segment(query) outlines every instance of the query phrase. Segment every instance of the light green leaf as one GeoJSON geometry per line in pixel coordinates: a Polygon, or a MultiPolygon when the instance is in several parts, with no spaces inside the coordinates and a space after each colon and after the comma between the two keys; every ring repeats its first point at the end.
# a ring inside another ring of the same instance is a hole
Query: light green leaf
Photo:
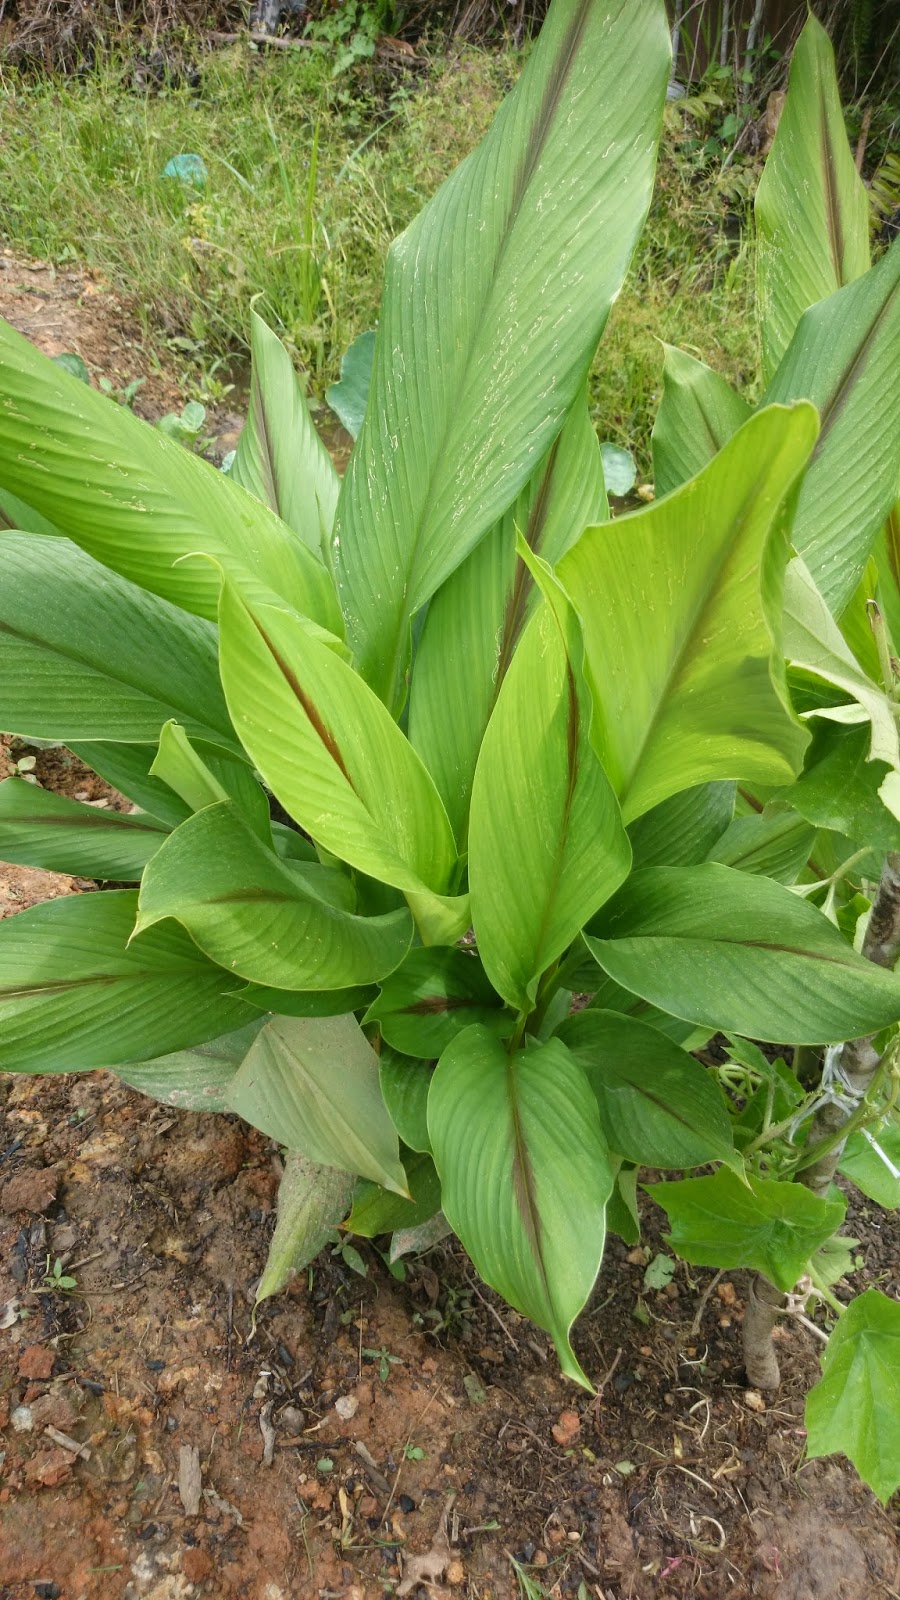
{"type": "Polygon", "coordinates": [[[623,498],[631,492],[637,480],[637,469],[631,452],[606,440],[600,447],[603,473],[607,492],[618,498],[623,498]]]}
{"type": "MultiPolygon", "coordinates": [[[[787,885],[794,884],[812,852],[815,842],[815,830],[800,814],[785,807],[767,806],[760,814],[736,817],[716,843],[708,850],[706,859],[736,868],[741,871],[763,875],[787,885]]],[[[784,792],[793,801],[792,788],[784,792]]]]}
{"type": "Polygon", "coordinates": [[[840,1172],[851,1180],[863,1194],[887,1210],[900,1209],[900,1120],[895,1116],[889,1116],[882,1121],[852,1132],[841,1155],[840,1172]]]}
{"type": "Polygon", "coordinates": [[[604,1134],[611,1148],[634,1163],[665,1169],[698,1166],[714,1160],[734,1161],[734,1147],[727,1109],[715,1081],[700,1064],[655,1029],[628,1016],[592,1008],[569,1016],[556,1033],[584,1070],[597,1097],[604,1134]]]}
{"type": "Polygon", "coordinates": [[[401,1140],[413,1151],[430,1153],[431,1147],[427,1124],[427,1105],[432,1076],[430,1068],[423,1062],[413,1062],[383,1045],[379,1060],[380,1087],[386,1107],[401,1140]]]}
{"type": "Polygon", "coordinates": [[[446,813],[432,781],[416,753],[376,696],[346,662],[308,631],[301,619],[271,606],[258,607],[251,612],[231,584],[224,583],[220,611],[221,680],[245,749],[284,807],[316,842],[363,872],[413,894],[447,895],[456,864],[456,851],[446,813]]]}
{"type": "Polygon", "coordinates": [[[231,805],[223,802],[200,811],[174,831],[148,867],[141,883],[138,924],[142,930],[167,918],[176,918],[205,952],[236,975],[255,983],[281,989],[328,990],[371,983],[402,961],[413,933],[406,909],[371,918],[355,915],[353,885],[339,870],[311,863],[283,862],[259,840],[231,805]]]}
{"type": "Polygon", "coordinates": [[[249,410],[229,476],[277,514],[318,557],[329,558],[328,544],[339,490],[339,479],[327,451],[314,426],[302,387],[282,342],[256,313],[251,311],[251,386],[249,410]]]}
{"type": "Polygon", "coordinates": [[[635,867],[662,865],[676,866],[693,865],[705,859],[708,851],[729,827],[734,814],[735,785],[732,781],[701,785],[680,791],[646,812],[628,827],[635,867]]]}
{"type": "Polygon", "coordinates": [[[444,1212],[483,1279],[552,1336],[565,1375],[590,1388],[569,1342],[570,1327],[590,1294],[603,1254],[606,1204],[612,1189],[613,1171],[601,1132],[596,1102],[584,1073],[558,1040],[511,1056],[488,1031],[475,1026],[455,1040],[438,1063],[429,1096],[428,1121],[435,1161],[441,1179],[444,1212]]]}
{"type": "Polygon", "coordinates": [[[531,1011],[541,974],[562,954],[588,919],[621,883],[630,866],[630,849],[614,794],[590,743],[590,702],[581,672],[581,643],[574,615],[559,593],[553,594],[532,618],[502,687],[480,753],[473,786],[469,848],[469,877],[472,914],[480,958],[495,989],[518,1010],[531,1011]]]}
{"type": "Polygon", "coordinates": [[[355,439],[361,430],[367,406],[370,388],[376,336],[374,331],[364,331],[352,342],[342,357],[339,382],[330,386],[326,394],[327,403],[335,413],[346,430],[355,439]]]}
{"type": "Polygon", "coordinates": [[[353,1015],[326,1019],[272,1018],[261,1031],[233,1081],[228,1097],[229,1107],[268,1136],[313,1161],[366,1177],[402,1195],[408,1195],[406,1177],[399,1153],[399,1142],[379,1090],[378,1061],[353,1015]]]}
{"type": "Polygon", "coordinates": [[[416,1229],[434,1217],[441,1207],[441,1186],[430,1154],[410,1154],[405,1159],[405,1170],[411,1199],[405,1199],[376,1184],[365,1182],[358,1185],[353,1198],[353,1206],[345,1224],[347,1232],[368,1239],[385,1233],[416,1229]]]}
{"type": "Polygon", "coordinates": [[[808,405],[790,411],[770,408],[753,416],[700,475],[649,508],[599,528],[589,528],[556,569],[582,620],[594,713],[591,737],[630,822],[675,792],[706,780],[736,778],[763,783],[788,781],[798,769],[806,738],[789,709],[784,683],[781,639],[782,579],[787,551],[783,508],[806,463],[816,435],[816,417],[808,405]]]}
{"type": "Polygon", "coordinates": [[[869,265],[869,198],[850,151],[841,107],[832,47],[823,26],[810,14],[805,23],[792,55],[787,98],[755,198],[759,311],[762,338],[764,379],[770,380],[789,345],[801,316],[809,307],[865,273],[869,265]]]}
{"type": "Polygon", "coordinates": [[[180,561],[200,551],[214,558],[250,598],[267,599],[278,595],[336,634],[341,632],[340,612],[330,574],[282,521],[224,474],[130,412],[69,376],[0,318],[0,488],[20,496],[98,560],[135,583],[199,615],[215,619],[220,578],[208,561],[180,561]]]}
{"type": "Polygon", "coordinates": [[[476,953],[443,946],[413,950],[393,973],[381,984],[381,994],[368,1011],[365,1022],[378,1021],[383,1038],[396,1050],[411,1056],[436,1059],[459,1032],[475,1022],[499,1031],[511,1029],[514,1020],[490,985],[476,953]]]}
{"type": "Polygon", "coordinates": [[[900,452],[900,243],[899,239],[866,275],[806,311],[764,398],[764,405],[810,399],[818,409],[821,424],[818,441],[800,492],[792,529],[792,540],[831,609],[838,616],[851,599],[877,537],[897,497],[897,463],[900,452]]]}
{"type": "Polygon", "coordinates": [[[243,1028],[201,1045],[144,1061],[134,1061],[112,1068],[116,1076],[133,1088],[170,1106],[189,1111],[222,1112],[227,1110],[227,1092],[240,1064],[264,1023],[263,1016],[258,1016],[243,1028]]]}
{"type": "Polygon", "coordinates": [[[14,776],[0,783],[0,860],[88,878],[122,881],[139,880],[144,867],[169,834],[165,825],[146,815],[128,816],[64,798],[14,776]]]}
{"type": "Polygon", "coordinates": [[[172,922],[131,939],[137,910],[137,892],[115,891],[55,899],[0,922],[0,1053],[5,1071],[58,1072],[118,1065],[130,1057],[141,1059],[184,1049],[243,1026],[253,1018],[253,1010],[234,995],[234,977],[209,962],[183,930],[172,922]]]}
{"type": "Polygon", "coordinates": [[[151,776],[159,779],[194,812],[222,802],[232,802],[254,833],[267,845],[272,844],[272,830],[267,797],[247,764],[212,746],[192,743],[181,724],[169,720],[161,729],[159,746],[149,771],[151,776]]]}
{"type": "Polygon", "coordinates": [[[801,559],[795,557],[786,568],[784,600],[784,649],[788,660],[839,689],[860,705],[871,724],[870,757],[900,767],[900,746],[893,706],[884,691],[863,672],[844,639],[810,573],[801,559]]]}
{"type": "Polygon", "coordinates": [[[652,430],[654,487],[657,500],[698,474],[750,417],[751,407],[726,381],[702,362],[673,346],[665,345],[664,385],[663,396],[652,430]]]}
{"type": "Polygon", "coordinates": [[[900,822],[884,804],[879,791],[890,769],[884,762],[870,759],[871,731],[869,727],[846,727],[817,718],[813,724],[813,741],[808,752],[803,774],[783,795],[798,812],[817,828],[829,830],[871,847],[873,851],[900,851],[900,822]]]}
{"type": "Polygon", "coordinates": [[[346,1214],[352,1195],[352,1178],[339,1169],[311,1161],[298,1151],[288,1150],[279,1189],[275,1231],[270,1244],[265,1269],[256,1290],[255,1306],[279,1292],[320,1253],[346,1214]]]}
{"type": "Polygon", "coordinates": [[[900,1303],[874,1289],[868,1289],[847,1307],[835,1327],[822,1358],[823,1379],[807,1394],[805,1418],[808,1456],[817,1457],[839,1452],[850,1458],[860,1475],[885,1505],[900,1483],[900,1303]]]}
{"type": "Polygon", "coordinates": [[[478,149],[451,176],[389,252],[368,410],[338,501],[333,558],[350,641],[363,676],[394,711],[404,700],[411,619],[507,509],[545,456],[577,396],[613,300],[619,291],[649,203],[670,55],[665,9],[657,0],[608,8],[590,0],[556,0],[518,82],[478,149]]]}
{"type": "Polygon", "coordinates": [[[0,723],[15,733],[65,741],[104,739],[156,743],[163,723],[174,716],[192,733],[234,747],[235,739],[218,679],[215,632],[209,625],[110,573],[67,541],[14,533],[0,534],[0,723]]]}
{"type": "Polygon", "coordinates": [[[665,1239],[690,1264],[731,1269],[742,1267],[765,1274],[781,1291],[790,1292],[804,1272],[813,1253],[841,1226],[847,1206],[843,1196],[836,1193],[824,1200],[800,1184],[747,1174],[744,1180],[724,1166],[711,1176],[645,1185],[647,1191],[667,1213],[672,1230],[665,1239]]]}
{"type": "Polygon", "coordinates": [[[72,740],[68,746],[78,758],[146,812],[172,829],[191,815],[190,808],[166,785],[148,774],[157,754],[155,743],[131,743],[119,741],[103,741],[72,740]]]}
{"type": "Polygon", "coordinates": [[[62,537],[58,527],[42,516],[31,507],[5,489],[0,488],[0,530],[11,529],[29,533],[62,537]]]}
{"type": "Polygon", "coordinates": [[[517,534],[521,534],[532,552],[552,564],[560,558],[588,524],[605,520],[608,513],[598,441],[582,394],[544,461],[497,524],[441,587],[429,605],[416,652],[410,702],[410,739],[434,778],[461,846],[466,838],[472,781],[479,752],[494,704],[527,621],[541,597],[527,565],[516,552],[517,534]]]}
{"type": "Polygon", "coordinates": [[[696,867],[644,869],[634,874],[590,927],[585,942],[612,978],[662,1009],[696,1023],[762,1040],[816,1044],[830,1043],[876,1031],[900,1019],[900,977],[860,957],[822,913],[778,883],[709,862],[696,867]]]}

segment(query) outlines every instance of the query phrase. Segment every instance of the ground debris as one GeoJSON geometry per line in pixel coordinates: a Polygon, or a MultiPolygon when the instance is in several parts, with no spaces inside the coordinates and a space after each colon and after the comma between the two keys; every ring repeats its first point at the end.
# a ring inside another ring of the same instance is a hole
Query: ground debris
{"type": "Polygon", "coordinates": [[[178,1483],[179,1495],[186,1514],[191,1517],[199,1515],[202,1486],[199,1449],[195,1446],[183,1445],[179,1450],[178,1483]]]}

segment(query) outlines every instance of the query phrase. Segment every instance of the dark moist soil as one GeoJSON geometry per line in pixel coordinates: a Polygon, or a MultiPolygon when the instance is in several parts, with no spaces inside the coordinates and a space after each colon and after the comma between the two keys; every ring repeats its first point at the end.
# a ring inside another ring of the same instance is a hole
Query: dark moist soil
{"type": "MultiPolygon", "coordinates": [[[[862,1600],[900,1595],[900,1546],[895,1523],[840,1459],[804,1464],[803,1395],[817,1375],[818,1342],[796,1322],[779,1329],[784,1388],[769,1400],[745,1388],[739,1348],[744,1282],[678,1266],[666,1290],[644,1290],[645,1263],[664,1249],[660,1214],[648,1201],[643,1248],[611,1239],[594,1299],[575,1331],[576,1351],[599,1391],[595,1401],[560,1378],[547,1340],[482,1286],[457,1246],[440,1247],[410,1264],[403,1285],[391,1278],[374,1248],[361,1242],[365,1279],[327,1251],[291,1289],[264,1306],[251,1336],[251,1299],[272,1231],[280,1160],[274,1145],[233,1118],[173,1112],[130,1091],[110,1074],[0,1078],[0,1600],[308,1600],[373,1600],[389,1593],[512,1600],[519,1592],[510,1557],[549,1595],[587,1600],[862,1600]],[[75,1288],[55,1288],[47,1271],[58,1261],[75,1288]]],[[[121,304],[66,274],[64,348],[103,348],[106,373],[121,334],[121,304]]],[[[39,783],[58,792],[120,810],[128,804],[66,751],[40,751],[3,739],[0,777],[30,752],[39,783]]],[[[859,1209],[848,1218],[871,1283],[895,1278],[900,1251],[894,1219],[859,1209]]],[[[58,894],[94,891],[91,881],[0,866],[0,918],[58,894]]]]}

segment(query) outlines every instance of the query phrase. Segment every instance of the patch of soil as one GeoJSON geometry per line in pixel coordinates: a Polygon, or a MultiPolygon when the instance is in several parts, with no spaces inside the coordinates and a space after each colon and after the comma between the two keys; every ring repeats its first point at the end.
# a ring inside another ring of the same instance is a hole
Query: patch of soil
{"type": "MultiPolygon", "coordinates": [[[[746,1390],[738,1351],[744,1284],[679,1266],[666,1289],[646,1291],[643,1271],[661,1244],[661,1214],[649,1205],[644,1245],[634,1250],[611,1238],[596,1294],[575,1333],[579,1357],[599,1390],[595,1400],[562,1381],[547,1339],[483,1287],[455,1244],[410,1262],[404,1284],[392,1279],[374,1247],[361,1243],[365,1278],[326,1250],[308,1274],[263,1307],[253,1334],[251,1304],[273,1226],[279,1166],[277,1147],[233,1118],[173,1112],[141,1097],[109,1073],[0,1079],[0,1599],[111,1600],[375,1600],[387,1593],[511,1600],[519,1593],[510,1557],[559,1600],[864,1600],[900,1591],[900,1553],[894,1523],[842,1461],[804,1463],[803,1394],[817,1375],[817,1343],[795,1322],[779,1329],[784,1389],[770,1400],[746,1390]]],[[[4,739],[0,769],[32,753],[36,780],[58,792],[120,808],[128,803],[63,750],[42,751],[4,739]]],[[[0,917],[54,895],[92,891],[91,882],[20,868],[0,868],[0,917]]],[[[848,1218],[871,1280],[898,1272],[896,1222],[864,1209],[848,1218]]],[[[121,350],[117,302],[77,292],[70,305],[107,326],[85,350],[121,350]]],[[[57,337],[74,349],[71,323],[57,337]]]]}

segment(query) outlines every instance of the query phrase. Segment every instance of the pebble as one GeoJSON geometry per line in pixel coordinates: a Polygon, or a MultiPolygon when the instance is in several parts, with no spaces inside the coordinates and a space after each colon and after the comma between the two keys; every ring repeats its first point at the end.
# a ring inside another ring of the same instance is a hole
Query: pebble
{"type": "Polygon", "coordinates": [[[556,1443],[564,1448],[572,1445],[580,1433],[581,1422],[577,1413],[571,1410],[563,1410],[551,1430],[552,1436],[556,1443]]]}
{"type": "Polygon", "coordinates": [[[399,1497],[399,1504],[401,1511],[407,1514],[414,1512],[416,1509],[416,1503],[408,1494],[401,1494],[399,1497]]]}
{"type": "Polygon", "coordinates": [[[19,1405],[13,1409],[10,1419],[12,1427],[15,1432],[22,1433],[32,1431],[34,1426],[32,1408],[26,1405],[19,1405]]]}
{"type": "Polygon", "coordinates": [[[350,1395],[345,1396],[340,1396],[335,1402],[334,1408],[338,1415],[343,1421],[350,1421],[356,1413],[359,1407],[359,1400],[356,1396],[350,1395]]]}

